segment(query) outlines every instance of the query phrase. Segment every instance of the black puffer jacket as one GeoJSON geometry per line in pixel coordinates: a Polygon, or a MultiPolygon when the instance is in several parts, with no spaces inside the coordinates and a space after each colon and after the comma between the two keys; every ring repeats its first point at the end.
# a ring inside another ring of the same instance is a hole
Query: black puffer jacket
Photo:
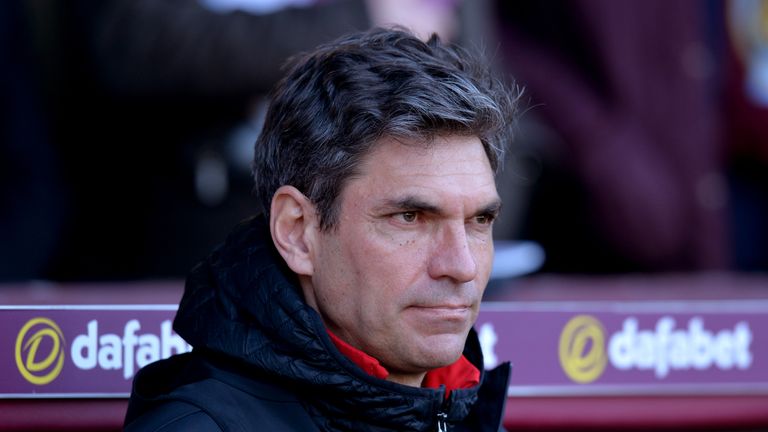
{"type": "MultiPolygon", "coordinates": [[[[498,431],[501,423],[510,368],[508,363],[481,375],[481,384],[475,388],[453,390],[446,400],[445,389],[412,388],[369,376],[339,352],[330,339],[318,314],[304,302],[295,279],[273,247],[265,221],[260,217],[240,225],[223,246],[192,271],[173,327],[194,347],[194,352],[149,365],[137,375],[126,419],[126,431],[316,431],[498,431]]],[[[463,354],[482,371],[482,355],[476,334],[472,330],[463,354]]]]}

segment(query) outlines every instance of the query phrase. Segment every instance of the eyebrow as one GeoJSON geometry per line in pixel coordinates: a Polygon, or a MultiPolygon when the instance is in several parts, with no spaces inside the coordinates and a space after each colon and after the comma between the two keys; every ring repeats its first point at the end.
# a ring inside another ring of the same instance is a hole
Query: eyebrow
{"type": "Polygon", "coordinates": [[[480,215],[489,214],[493,216],[498,216],[501,211],[502,203],[500,199],[495,199],[494,201],[483,207],[475,215],[480,215]]]}
{"type": "MultiPolygon", "coordinates": [[[[402,210],[417,211],[439,215],[443,215],[444,211],[437,205],[415,196],[406,196],[399,198],[386,200],[381,207],[382,209],[402,210]]],[[[501,210],[502,204],[500,199],[496,199],[481,207],[480,207],[473,216],[489,214],[495,216],[499,214],[501,210]]]]}

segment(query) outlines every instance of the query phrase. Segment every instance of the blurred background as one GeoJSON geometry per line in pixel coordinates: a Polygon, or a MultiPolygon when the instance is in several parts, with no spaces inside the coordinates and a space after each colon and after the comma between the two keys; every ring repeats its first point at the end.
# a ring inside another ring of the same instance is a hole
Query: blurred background
{"type": "Polygon", "coordinates": [[[181,278],[241,219],[253,213],[249,160],[264,110],[264,96],[281,74],[280,67],[289,56],[350,31],[376,24],[403,23],[424,35],[436,30],[446,38],[486,52],[503,75],[525,88],[522,115],[500,185],[506,208],[495,232],[500,240],[531,240],[542,246],[547,258],[538,271],[550,273],[588,273],[725,271],[765,272],[768,264],[768,13],[762,1],[498,1],[410,0],[354,1],[268,0],[60,1],[29,0],[4,2],[0,8],[0,113],[0,281],[50,280],[63,281],[181,278]]]}
{"type": "Polygon", "coordinates": [[[185,274],[217,245],[237,222],[253,214],[250,161],[269,90],[281,76],[281,67],[289,57],[349,32],[377,25],[402,24],[424,37],[433,32],[469,48],[483,50],[504,79],[523,88],[520,119],[498,184],[505,208],[495,228],[502,264],[510,267],[491,283],[488,300],[767,299],[768,291],[768,1],[754,0],[336,0],[12,0],[0,2],[0,295],[14,287],[23,299],[25,290],[41,281],[65,291],[87,283],[102,292],[149,293],[133,283],[169,281],[176,296],[185,274]]]}
{"type": "Polygon", "coordinates": [[[436,30],[450,39],[458,35],[458,4],[452,1],[240,1],[236,0],[102,1],[27,1],[3,2],[0,10],[2,97],[0,280],[94,281],[181,278],[218,243],[237,222],[254,213],[250,161],[265,106],[265,95],[281,76],[281,67],[289,57],[349,32],[375,25],[403,24],[426,36],[436,30]]]}

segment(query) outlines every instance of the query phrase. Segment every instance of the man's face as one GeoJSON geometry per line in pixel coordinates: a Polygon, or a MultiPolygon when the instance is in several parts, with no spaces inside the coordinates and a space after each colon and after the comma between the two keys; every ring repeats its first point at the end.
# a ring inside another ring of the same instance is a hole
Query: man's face
{"type": "Polygon", "coordinates": [[[382,140],[364,160],[357,175],[349,179],[340,196],[340,210],[336,228],[319,234],[313,253],[313,274],[309,283],[304,286],[307,301],[319,311],[329,329],[348,343],[376,358],[392,373],[416,374],[454,362],[461,355],[468,331],[475,321],[483,292],[488,280],[493,256],[492,222],[500,206],[492,170],[479,138],[451,136],[437,139],[432,146],[406,145],[391,139],[382,140]]]}

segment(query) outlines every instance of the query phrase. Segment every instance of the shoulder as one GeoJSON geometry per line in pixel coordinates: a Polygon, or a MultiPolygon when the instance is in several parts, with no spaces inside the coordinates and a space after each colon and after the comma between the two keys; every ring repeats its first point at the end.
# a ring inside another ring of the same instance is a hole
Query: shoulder
{"type": "Polygon", "coordinates": [[[139,417],[134,417],[126,426],[125,430],[129,432],[173,432],[180,431],[205,432],[300,431],[314,431],[316,427],[301,402],[295,397],[287,397],[287,391],[277,386],[270,386],[242,377],[241,382],[234,384],[211,378],[182,386],[144,406],[144,411],[139,417]]]}
{"type": "Polygon", "coordinates": [[[124,432],[220,432],[222,430],[211,417],[198,407],[194,405],[181,401],[173,400],[175,401],[169,401],[146,413],[125,426],[124,432]]]}
{"type": "Polygon", "coordinates": [[[210,354],[193,353],[180,356],[175,361],[148,365],[137,376],[126,416],[126,430],[167,432],[180,430],[201,431],[277,431],[296,430],[307,431],[316,430],[295,388],[277,377],[260,373],[235,360],[210,354]]]}

